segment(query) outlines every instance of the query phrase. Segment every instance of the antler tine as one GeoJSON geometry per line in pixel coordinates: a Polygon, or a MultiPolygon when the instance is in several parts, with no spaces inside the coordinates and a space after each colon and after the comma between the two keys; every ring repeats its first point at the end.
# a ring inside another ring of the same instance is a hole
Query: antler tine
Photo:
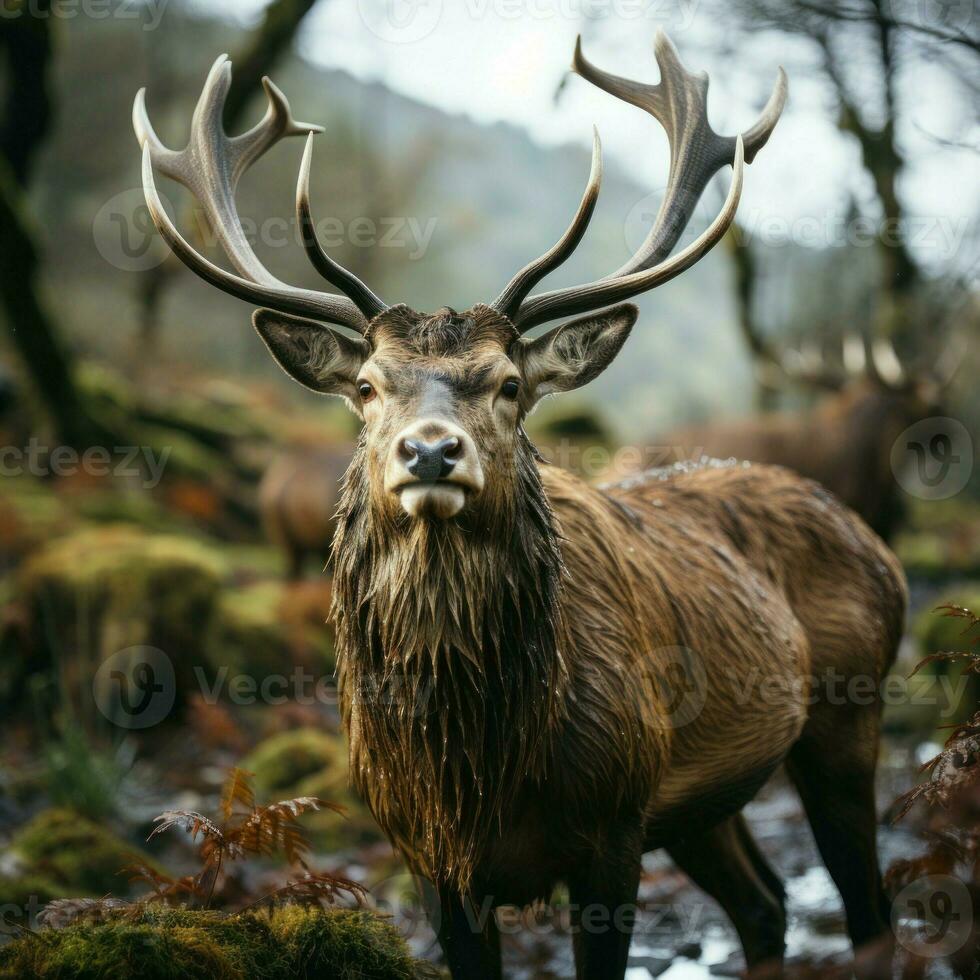
{"type": "Polygon", "coordinates": [[[864,342],[861,337],[852,333],[848,333],[844,336],[842,344],[842,358],[845,371],[852,376],[859,376],[865,373],[867,362],[867,354],[864,342]]]}
{"type": "Polygon", "coordinates": [[[905,372],[895,349],[887,339],[880,337],[874,338],[866,331],[863,338],[866,354],[866,368],[869,376],[874,380],[888,387],[892,387],[902,384],[905,379],[905,372]]]}
{"type": "Polygon", "coordinates": [[[843,372],[828,365],[822,351],[813,340],[807,340],[802,343],[798,349],[788,348],[779,359],[779,364],[786,378],[796,383],[833,391],[837,390],[843,386],[847,379],[843,372]]]}
{"type": "Polygon", "coordinates": [[[303,246],[309,259],[318,272],[329,282],[351,298],[368,319],[385,310],[386,306],[361,280],[330,257],[319,243],[311,211],[309,182],[312,156],[313,132],[308,135],[298,178],[296,197],[296,208],[303,246]]]}
{"type": "Polygon", "coordinates": [[[566,260],[576,248],[587,230],[599,196],[602,176],[602,162],[601,145],[598,130],[593,126],[593,144],[591,166],[588,182],[577,212],[565,233],[551,249],[519,271],[491,305],[495,309],[513,320],[522,302],[537,283],[566,260]]]}
{"type": "MultiPolygon", "coordinates": [[[[619,276],[650,267],[669,255],[686,226],[697,203],[710,180],[721,167],[733,161],[736,137],[721,137],[712,130],[707,115],[708,76],[705,72],[691,73],[685,69],[673,44],[662,29],[657,32],[654,50],[661,77],[656,85],[643,84],[605,72],[586,60],[578,38],[572,68],[584,78],[603,90],[648,112],[661,123],[667,134],[670,152],[668,183],[656,220],[644,243],[633,257],[611,276],[619,276]]],[[[745,162],[750,164],[767,141],[780,117],[787,95],[786,73],[779,67],[776,83],[765,108],[756,123],[742,134],[745,162]]]]}
{"type": "Polygon", "coordinates": [[[613,95],[647,111],[665,127],[670,145],[670,165],[667,189],[653,228],[642,246],[624,266],[599,281],[528,297],[514,307],[515,283],[531,270],[531,277],[554,269],[554,252],[563,260],[581,237],[577,217],[565,238],[574,239],[568,250],[557,247],[517,275],[494,306],[506,311],[521,332],[545,321],[598,308],[654,288],[688,268],[710,250],[731,224],[741,188],[744,162],[750,162],[768,140],[785,104],[787,89],[786,74],[780,69],[774,90],[759,120],[741,136],[722,137],[713,132],[707,120],[708,75],[687,73],[665,32],[659,30],[654,48],[662,79],[655,85],[642,84],[600,70],[585,58],[578,38],[572,68],[584,78],[613,95]],[[673,258],[668,259],[709,179],[724,165],[733,165],[732,184],[723,210],[697,241],[673,258]]]}
{"type": "MultiPolygon", "coordinates": [[[[285,96],[267,77],[262,79],[269,103],[263,119],[244,134],[230,138],[224,131],[222,115],[231,80],[231,64],[226,55],[219,56],[213,64],[192,116],[189,142],[181,152],[164,147],[150,124],[145,104],[145,89],[138,91],[133,110],[134,129],[143,148],[143,181],[147,202],[157,228],[176,254],[195,272],[231,294],[287,312],[321,317],[363,333],[371,316],[385,308],[376,297],[368,309],[360,309],[356,299],[292,287],[278,280],[262,265],[246,237],[236,210],[235,194],[239,180],[246,169],[282,138],[323,131],[321,126],[296,121],[285,96]],[[238,275],[229,274],[195,252],[179,234],[162,207],[153,180],[153,167],[185,186],[201,204],[209,222],[238,275]]],[[[363,286],[358,298],[371,294],[363,286]]]]}
{"type": "MultiPolygon", "coordinates": [[[[268,76],[263,76],[262,84],[268,99],[268,105],[263,119],[244,134],[229,138],[229,153],[234,165],[234,182],[256,160],[282,138],[323,133],[325,128],[318,125],[296,121],[293,117],[287,98],[268,76]]],[[[225,102],[222,97],[222,110],[225,102]]],[[[230,62],[228,76],[230,81],[230,62]]]]}
{"type": "Polygon", "coordinates": [[[222,269],[194,250],[181,235],[165,211],[156,188],[153,173],[153,161],[149,144],[143,146],[142,176],[146,201],[152,220],[169,247],[192,271],[211,284],[235,297],[282,312],[336,323],[361,333],[366,331],[366,321],[360,312],[348,298],[288,286],[269,276],[270,282],[259,283],[237,276],[222,269]]]}
{"type": "Polygon", "coordinates": [[[660,285],[675,277],[700,260],[724,236],[734,219],[743,186],[744,158],[741,136],[737,137],[732,181],[723,207],[710,226],[692,243],[676,255],[653,267],[616,278],[609,278],[581,286],[555,290],[529,297],[521,305],[515,324],[522,333],[538,324],[554,319],[596,309],[622,301],[660,285]]]}

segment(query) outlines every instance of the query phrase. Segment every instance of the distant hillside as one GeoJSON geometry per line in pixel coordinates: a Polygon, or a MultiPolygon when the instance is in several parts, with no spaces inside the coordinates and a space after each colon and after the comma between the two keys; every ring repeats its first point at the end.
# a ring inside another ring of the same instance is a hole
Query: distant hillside
{"type": "MultiPolygon", "coordinates": [[[[357,216],[371,218],[395,243],[362,248],[348,243],[331,252],[363,275],[384,298],[428,309],[445,303],[459,308],[491,299],[515,270],[549,246],[563,230],[576,206],[588,172],[588,155],[581,147],[541,148],[523,130],[503,125],[483,127],[464,117],[447,115],[376,85],[364,85],[344,73],[319,70],[293,56],[273,73],[299,118],[324,124],[328,132],[316,140],[312,201],[319,219],[335,218],[350,232],[357,216]],[[421,257],[410,255],[430,228],[431,240],[421,257]]],[[[95,351],[129,350],[135,336],[137,272],[120,270],[101,256],[92,232],[95,219],[103,246],[120,228],[106,221],[105,205],[119,193],[139,186],[139,155],[130,124],[131,99],[141,84],[149,86],[148,107],[161,139],[176,147],[183,145],[195,100],[214,56],[240,47],[241,35],[227,24],[191,19],[170,5],[168,29],[139,36],[125,20],[64,20],[57,65],[57,121],[35,184],[37,211],[45,236],[51,301],[74,339],[95,351]]],[[[749,403],[749,369],[733,324],[729,270],[724,255],[718,253],[642,301],[642,315],[625,357],[585,392],[623,436],[642,436],[676,420],[720,410],[730,413],[749,403]]],[[[248,325],[249,308],[207,287],[181,268],[165,300],[164,353],[169,359],[269,377],[278,376],[248,325]]],[[[609,165],[598,212],[578,254],[548,284],[601,277],[625,260],[624,222],[651,188],[663,185],[667,161],[658,161],[648,188],[640,187],[609,165]]],[[[291,218],[301,140],[274,148],[245,178],[239,195],[241,215],[257,220],[291,218]]],[[[298,248],[263,245],[259,249],[277,275],[301,285],[321,285],[298,248]]],[[[175,202],[183,199],[178,189],[161,180],[161,189],[175,202]]]]}

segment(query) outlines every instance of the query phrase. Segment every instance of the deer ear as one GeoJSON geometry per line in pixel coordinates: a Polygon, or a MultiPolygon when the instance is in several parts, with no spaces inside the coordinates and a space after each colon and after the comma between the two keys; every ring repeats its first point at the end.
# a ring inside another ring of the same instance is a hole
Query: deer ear
{"type": "Polygon", "coordinates": [[[518,356],[532,400],[536,401],[545,395],[578,388],[597,377],[613,360],[625,342],[638,315],[637,306],[630,304],[625,304],[563,324],[536,339],[521,341],[518,356]]]}
{"type": "Polygon", "coordinates": [[[276,312],[266,309],[257,309],[253,315],[253,325],[280,367],[295,380],[313,391],[344,396],[356,404],[356,379],[363,363],[369,355],[370,347],[365,340],[350,338],[318,322],[276,312]]]}

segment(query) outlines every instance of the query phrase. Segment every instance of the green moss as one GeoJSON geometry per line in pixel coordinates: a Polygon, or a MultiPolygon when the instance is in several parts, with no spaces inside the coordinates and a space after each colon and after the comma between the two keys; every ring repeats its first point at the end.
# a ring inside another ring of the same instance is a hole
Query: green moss
{"type": "Polygon", "coordinates": [[[272,674],[288,674],[291,663],[288,640],[278,612],[283,587],[279,582],[267,581],[224,592],[219,598],[207,640],[208,662],[215,668],[227,667],[233,673],[245,673],[259,680],[272,674]]]}
{"type": "Polygon", "coordinates": [[[392,927],[373,913],[355,910],[335,910],[325,913],[302,908],[288,907],[274,911],[268,918],[274,938],[280,943],[297,972],[293,975],[306,978],[334,976],[338,980],[381,980],[418,977],[424,972],[410,955],[404,943],[392,927]]]}
{"type": "Polygon", "coordinates": [[[124,894],[128,888],[126,875],[118,875],[125,866],[140,862],[156,867],[155,862],[141,849],[121,839],[105,828],[67,808],[54,808],[38,814],[16,834],[11,844],[11,851],[35,881],[48,882],[58,890],[56,897],[80,895],[124,894]]]}
{"type": "Polygon", "coordinates": [[[62,694],[80,712],[93,716],[92,680],[101,661],[128,647],[147,646],[162,650],[174,664],[178,707],[182,693],[197,685],[193,667],[205,664],[204,638],[221,582],[223,565],[211,548],[193,539],[170,535],[149,534],[128,525],[91,528],[53,541],[26,562],[18,573],[17,584],[31,650],[25,651],[34,672],[52,672],[57,676],[62,694]]]}
{"type": "Polygon", "coordinates": [[[294,587],[277,580],[265,580],[226,590],[219,599],[207,638],[208,663],[215,669],[226,667],[232,674],[245,673],[260,682],[271,675],[289,675],[295,665],[307,666],[318,678],[332,673],[334,662],[332,634],[324,622],[330,599],[324,599],[319,623],[303,617],[305,610],[291,601],[294,587]]]}
{"type": "Polygon", "coordinates": [[[278,733],[264,740],[243,761],[241,767],[253,773],[257,795],[260,799],[299,795],[301,787],[313,782],[322,787],[335,786],[338,791],[346,785],[347,759],[346,749],[340,737],[315,728],[307,727],[278,733]]]}
{"type": "Polygon", "coordinates": [[[431,969],[413,960],[403,940],[391,926],[369,912],[354,910],[285,908],[269,913],[244,913],[227,917],[216,913],[146,907],[96,924],[78,923],[59,930],[44,930],[0,948],[0,979],[5,980],[26,977],[86,980],[131,976],[147,980],[288,980],[322,977],[334,980],[405,980],[431,974],[431,969]]]}
{"type": "Polygon", "coordinates": [[[347,747],[342,737],[314,728],[300,728],[271,736],[259,744],[242,762],[242,767],[255,774],[255,787],[259,799],[276,799],[300,796],[315,796],[344,806],[347,811],[345,817],[328,812],[311,813],[305,820],[304,825],[313,843],[324,850],[344,849],[382,840],[382,835],[370,813],[349,785],[347,747]]]}
{"type": "Polygon", "coordinates": [[[64,532],[73,525],[74,517],[59,495],[54,491],[52,483],[29,475],[17,476],[4,476],[0,484],[0,549],[5,555],[18,557],[27,554],[54,535],[64,532]]]}

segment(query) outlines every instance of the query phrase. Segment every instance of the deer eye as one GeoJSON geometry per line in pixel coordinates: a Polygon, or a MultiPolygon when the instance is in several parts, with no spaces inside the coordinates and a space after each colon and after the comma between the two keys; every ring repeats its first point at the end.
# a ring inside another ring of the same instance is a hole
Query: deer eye
{"type": "Polygon", "coordinates": [[[374,398],[376,393],[372,385],[366,381],[359,381],[357,387],[362,403],[366,403],[374,398]]]}
{"type": "Polygon", "coordinates": [[[516,379],[509,379],[501,385],[500,394],[509,400],[514,400],[520,392],[520,382],[516,379]]]}

